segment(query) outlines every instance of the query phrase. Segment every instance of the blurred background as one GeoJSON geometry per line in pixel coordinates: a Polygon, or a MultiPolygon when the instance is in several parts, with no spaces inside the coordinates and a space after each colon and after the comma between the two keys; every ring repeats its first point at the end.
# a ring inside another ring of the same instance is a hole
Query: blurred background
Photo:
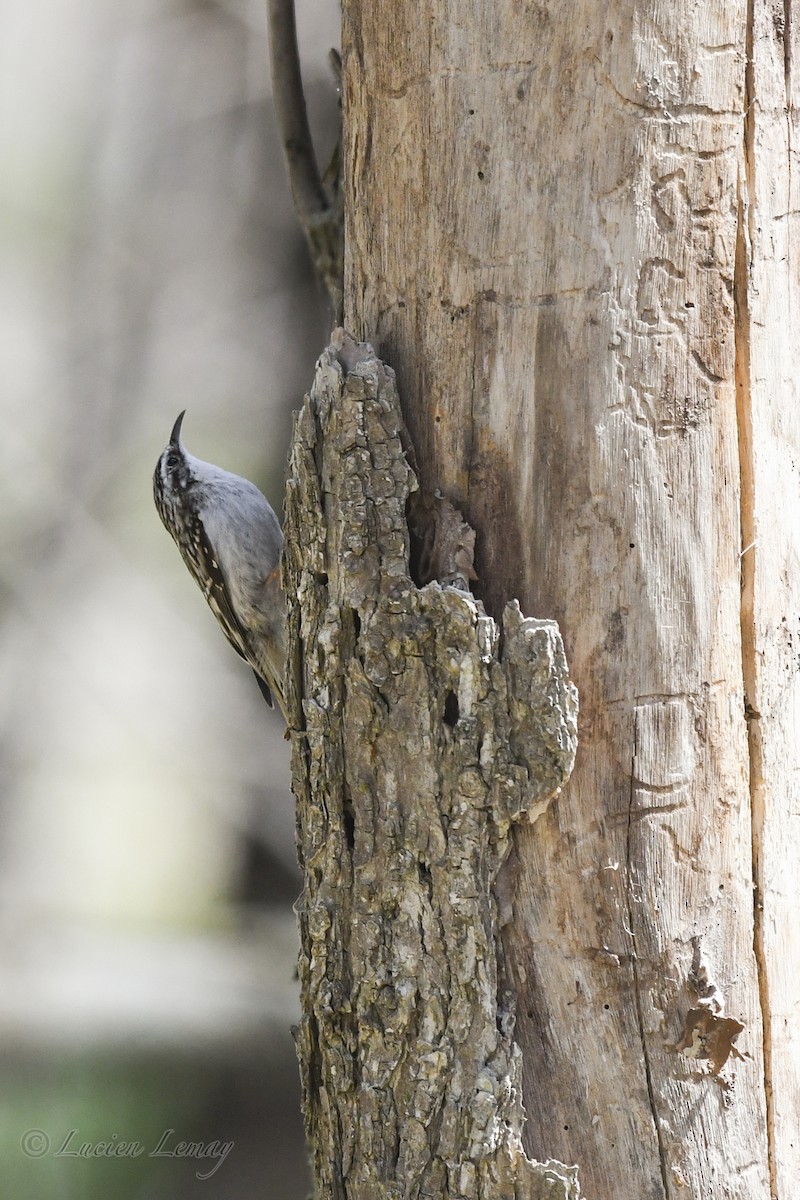
{"type": "MultiPolygon", "coordinates": [[[[152,507],[152,470],[180,409],[187,408],[183,439],[193,453],[256,480],[280,513],[291,412],[300,402],[330,327],[292,209],[273,117],[264,6],[251,0],[35,0],[0,4],[1,194],[0,677],[0,1141],[5,1195],[21,1200],[301,1198],[309,1192],[292,1026],[297,1019],[294,820],[282,720],[265,706],[249,671],[231,651],[152,507]]],[[[323,167],[333,148],[338,120],[336,88],[326,57],[339,38],[338,0],[298,0],[298,23],[310,115],[323,167]]]]}

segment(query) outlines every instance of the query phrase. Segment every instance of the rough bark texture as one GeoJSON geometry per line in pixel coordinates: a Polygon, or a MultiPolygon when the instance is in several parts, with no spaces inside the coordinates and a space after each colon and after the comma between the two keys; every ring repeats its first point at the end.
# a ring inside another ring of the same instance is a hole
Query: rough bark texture
{"type": "Polygon", "coordinates": [[[500,916],[492,888],[515,822],[532,821],[544,811],[571,771],[576,747],[576,700],[555,623],[523,618],[516,603],[507,605],[499,628],[468,592],[434,582],[418,589],[409,576],[408,498],[417,485],[403,450],[405,437],[392,374],[366,346],[357,346],[340,331],[318,364],[316,379],[295,424],[287,492],[285,581],[290,603],[290,642],[299,648],[288,679],[299,840],[305,884],[300,914],[303,1017],[298,1036],[307,1124],[319,1196],[366,1200],[389,1197],[576,1198],[574,1171],[557,1163],[533,1164],[522,1151],[520,1056],[512,1037],[515,1014],[496,967],[500,916]]]}
{"type": "MultiPolygon", "coordinates": [[[[542,3],[404,0],[391,8],[346,0],[344,31],[346,206],[345,317],[395,367],[423,484],[438,485],[477,531],[477,589],[494,615],[515,595],[525,611],[557,618],[581,698],[581,744],[572,780],[535,828],[515,834],[520,867],[505,944],[518,1004],[529,1152],[579,1163],[582,1188],[594,1200],[693,1196],[766,1200],[770,1193],[765,1095],[764,1012],[768,1062],[789,1050],[799,947],[768,922],[797,904],[797,887],[778,869],[779,843],[797,806],[797,674],[797,527],[782,537],[779,498],[796,505],[797,459],[753,440],[798,429],[790,381],[796,348],[769,357],[798,293],[789,247],[797,203],[788,182],[793,124],[785,120],[780,63],[791,81],[788,10],[737,4],[542,3]],[[744,677],[758,675],[753,707],[783,716],[751,765],[744,677]],[[774,224],[759,239],[758,296],[751,296],[748,225],[760,229],[754,205],[769,206],[774,224]],[[763,565],[754,590],[756,633],[740,595],[742,554],[763,565]],[[754,852],[766,902],[770,920],[753,922],[754,852]],[[755,299],[759,330],[759,364],[742,327],[755,299]],[[762,117],[753,88],[769,80],[770,118],[762,117]],[[761,135],[777,148],[755,177],[761,135]],[[770,542],[760,561],[747,547],[755,532],[770,542]],[[774,816],[764,814],[773,781],[780,792],[774,816]],[[745,96],[748,47],[756,58],[745,96]],[[783,183],[770,198],[775,168],[783,183]]],[[[773,1159],[797,1163],[797,1055],[779,1068],[788,1121],[774,1130],[773,1159]]]]}

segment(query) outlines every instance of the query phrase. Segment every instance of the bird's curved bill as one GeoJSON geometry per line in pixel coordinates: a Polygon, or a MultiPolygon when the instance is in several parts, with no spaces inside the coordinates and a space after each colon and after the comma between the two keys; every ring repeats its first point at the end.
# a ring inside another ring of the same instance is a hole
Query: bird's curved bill
{"type": "Polygon", "coordinates": [[[182,422],[185,415],[185,409],[178,416],[171,433],[170,438],[170,445],[178,447],[180,443],[180,434],[182,422]]]}

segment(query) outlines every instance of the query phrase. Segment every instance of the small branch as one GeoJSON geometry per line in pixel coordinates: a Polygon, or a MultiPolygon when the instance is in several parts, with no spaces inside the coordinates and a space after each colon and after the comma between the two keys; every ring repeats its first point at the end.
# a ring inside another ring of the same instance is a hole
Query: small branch
{"type": "Polygon", "coordinates": [[[299,214],[304,223],[309,218],[326,213],[330,206],[322,184],[310,133],[300,68],[293,0],[268,0],[271,63],[276,114],[288,166],[292,193],[299,214]]]}
{"type": "Polygon", "coordinates": [[[340,320],[342,295],[342,218],[340,197],[336,189],[329,196],[319,170],[310,131],[301,75],[293,0],[268,0],[268,16],[271,66],[276,117],[286,159],[293,201],[308,244],[315,267],[328,293],[336,321],[340,320]]]}

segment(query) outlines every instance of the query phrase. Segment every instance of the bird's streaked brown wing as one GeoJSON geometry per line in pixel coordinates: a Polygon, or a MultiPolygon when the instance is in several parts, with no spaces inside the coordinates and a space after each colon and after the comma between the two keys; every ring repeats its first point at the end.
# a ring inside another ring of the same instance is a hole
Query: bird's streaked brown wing
{"type": "Polygon", "coordinates": [[[213,553],[203,525],[198,517],[192,523],[192,535],[185,545],[178,543],[185,562],[204,594],[208,603],[228,641],[240,656],[252,667],[261,691],[271,708],[275,706],[269,687],[254,667],[254,657],[249,647],[247,630],[243,629],[234,612],[223,573],[213,553]]]}

